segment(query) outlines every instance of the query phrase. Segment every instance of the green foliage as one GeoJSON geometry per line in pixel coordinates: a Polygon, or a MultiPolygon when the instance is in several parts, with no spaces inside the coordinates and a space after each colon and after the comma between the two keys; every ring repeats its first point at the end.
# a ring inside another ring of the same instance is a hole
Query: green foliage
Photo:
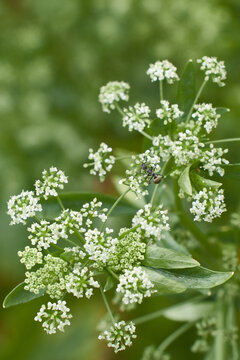
{"type": "Polygon", "coordinates": [[[4,308],[8,308],[12,306],[15,306],[20,304],[29,302],[35,299],[44,295],[44,290],[41,291],[37,294],[35,294],[29,291],[27,291],[24,289],[25,283],[23,282],[19,284],[4,298],[3,305],[4,308]]]}
{"type": "Polygon", "coordinates": [[[150,245],[148,245],[146,249],[145,259],[143,263],[148,266],[155,268],[171,269],[175,269],[190,268],[195,267],[200,265],[198,262],[190,257],[169,249],[159,247],[158,245],[154,244],[150,245]]]}

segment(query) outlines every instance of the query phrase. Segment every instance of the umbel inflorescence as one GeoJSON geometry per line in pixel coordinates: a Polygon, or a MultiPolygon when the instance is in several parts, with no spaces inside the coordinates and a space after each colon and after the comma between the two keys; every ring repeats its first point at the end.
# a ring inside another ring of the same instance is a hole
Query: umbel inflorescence
{"type": "MultiPolygon", "coordinates": [[[[93,197],[90,201],[84,203],[76,210],[64,207],[58,193],[69,180],[64,172],[53,167],[42,172],[42,179],[35,181],[35,191],[22,191],[19,195],[11,197],[8,203],[8,213],[12,219],[11,224],[27,224],[28,237],[30,245],[18,253],[20,260],[26,267],[25,282],[25,290],[37,295],[46,294],[50,301],[42,305],[34,320],[41,322],[46,333],[52,334],[70,324],[71,314],[64,298],[68,293],[77,298],[85,297],[89,299],[95,291],[100,291],[109,313],[109,326],[99,335],[99,339],[105,339],[115,352],[122,350],[131,345],[135,336],[135,323],[119,320],[111,311],[105,295],[106,290],[114,288],[121,309],[141,303],[145,299],[159,292],[159,281],[157,272],[151,278],[152,268],[146,269],[147,256],[152,246],[161,246],[161,241],[165,239],[170,230],[168,210],[155,201],[160,182],[172,177],[178,186],[178,196],[191,202],[190,212],[196,221],[203,221],[211,222],[226,210],[223,191],[220,184],[207,178],[216,173],[223,177],[225,165],[229,162],[223,157],[227,151],[215,146],[208,140],[208,136],[217,125],[220,118],[218,111],[211,104],[199,103],[200,91],[187,112],[176,103],[172,104],[163,98],[163,81],[172,84],[180,80],[175,66],[166,60],[151,64],[147,72],[152,82],[159,81],[161,97],[159,107],[153,110],[143,102],[139,102],[132,106],[121,108],[120,103],[129,101],[130,86],[124,82],[111,82],[101,88],[99,98],[103,111],[108,113],[116,109],[120,112],[124,126],[130,131],[136,130],[148,139],[149,146],[143,153],[129,155],[130,163],[119,184],[126,186],[126,190],[110,209],[103,206],[102,202],[93,197]],[[113,210],[128,191],[132,192],[139,198],[144,199],[145,205],[140,209],[136,209],[130,224],[117,229],[109,228],[106,224],[113,210]],[[59,211],[54,219],[44,218],[43,206],[49,197],[55,198],[59,205],[59,211]],[[151,201],[146,201],[153,173],[160,178],[151,195],[151,201]],[[161,124],[161,132],[154,130],[156,122],[161,124]]],[[[112,154],[113,148],[102,142],[96,153],[90,148],[89,162],[83,167],[91,167],[90,174],[99,175],[102,182],[118,159],[112,154]]],[[[215,58],[204,58],[197,61],[201,63],[201,69],[205,74],[201,90],[210,79],[221,87],[226,77],[224,65],[215,58]]],[[[184,258],[187,263],[186,267],[194,267],[200,265],[195,261],[184,258]]],[[[173,292],[180,292],[186,289],[181,283],[173,292]]],[[[162,263],[163,268],[170,269],[162,263]]]]}

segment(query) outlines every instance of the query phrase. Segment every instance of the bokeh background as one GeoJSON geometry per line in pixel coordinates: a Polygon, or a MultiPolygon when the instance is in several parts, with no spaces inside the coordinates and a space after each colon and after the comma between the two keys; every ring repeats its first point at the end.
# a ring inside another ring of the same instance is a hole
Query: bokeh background
{"type": "MultiPolygon", "coordinates": [[[[70,180],[67,190],[86,191],[98,191],[106,193],[117,193],[109,177],[102,185],[81,167],[87,157],[89,147],[98,147],[101,141],[105,141],[111,146],[139,151],[142,139],[136,134],[129,134],[122,126],[117,113],[107,114],[102,113],[98,98],[99,87],[112,80],[123,80],[131,83],[131,102],[143,101],[151,105],[157,103],[158,91],[145,74],[149,63],[167,58],[177,66],[180,73],[189,58],[195,59],[204,56],[215,56],[225,61],[228,73],[227,87],[221,88],[209,84],[202,99],[217,106],[226,106],[232,110],[221,122],[219,128],[214,134],[215,138],[240,136],[239,116],[240,104],[240,4],[238,0],[63,0],[0,0],[0,184],[1,199],[0,218],[1,239],[0,244],[0,271],[1,301],[10,289],[23,280],[24,268],[18,261],[17,251],[27,244],[26,233],[21,226],[10,227],[6,211],[6,203],[10,195],[19,193],[23,189],[31,189],[34,180],[38,178],[44,168],[54,165],[66,172],[70,180]]],[[[63,360],[139,359],[144,345],[159,344],[177,325],[162,319],[138,328],[138,339],[130,350],[117,356],[102,343],[97,340],[96,325],[105,311],[100,298],[96,297],[90,301],[72,301],[71,306],[74,317],[72,326],[67,329],[64,335],[46,336],[33,318],[41,305],[41,300],[5,310],[1,309],[0,332],[0,359],[36,360],[40,359],[63,360]]],[[[184,339],[177,341],[172,351],[173,359],[201,359],[188,351],[194,339],[189,333],[184,339]]],[[[238,183],[226,182],[227,201],[229,209],[237,209],[239,194],[238,183]]],[[[239,162],[239,145],[234,143],[228,156],[232,162],[239,162]]],[[[165,297],[151,304],[151,310],[170,303],[165,297]]],[[[173,87],[166,95],[172,96],[177,89],[173,87]]],[[[149,312],[148,303],[139,312],[149,312]]]]}

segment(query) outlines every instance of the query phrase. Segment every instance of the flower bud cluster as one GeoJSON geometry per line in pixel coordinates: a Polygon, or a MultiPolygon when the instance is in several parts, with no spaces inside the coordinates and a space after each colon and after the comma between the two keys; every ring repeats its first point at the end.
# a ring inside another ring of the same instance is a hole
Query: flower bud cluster
{"type": "Polygon", "coordinates": [[[142,238],[141,234],[135,231],[128,232],[131,230],[124,228],[122,228],[119,233],[118,241],[115,246],[115,251],[111,255],[108,261],[108,265],[114,272],[118,272],[130,268],[134,265],[140,265],[140,261],[144,260],[144,255],[146,247],[146,243],[142,242],[142,238]]]}
{"type": "Polygon", "coordinates": [[[20,258],[20,262],[24,264],[26,267],[26,269],[30,269],[36,265],[37,264],[42,264],[42,260],[43,256],[41,252],[40,252],[35,248],[31,248],[28,246],[26,246],[24,251],[18,251],[18,255],[20,258]]]}
{"type": "Polygon", "coordinates": [[[26,278],[25,281],[25,290],[38,294],[40,290],[44,290],[51,298],[55,298],[59,299],[63,294],[66,286],[65,283],[65,277],[69,272],[69,267],[67,262],[58,257],[53,256],[50,254],[44,256],[44,265],[35,271],[25,273],[26,278]]]}

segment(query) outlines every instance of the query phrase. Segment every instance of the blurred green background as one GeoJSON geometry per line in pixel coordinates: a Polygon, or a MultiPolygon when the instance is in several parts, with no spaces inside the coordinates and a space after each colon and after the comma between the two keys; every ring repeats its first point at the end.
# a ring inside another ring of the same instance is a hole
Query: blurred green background
{"type": "MultiPolygon", "coordinates": [[[[0,267],[1,301],[11,288],[23,280],[24,269],[18,260],[17,251],[27,244],[26,233],[22,226],[9,227],[9,219],[6,214],[6,203],[10,195],[19,193],[23,189],[31,189],[35,179],[39,178],[42,170],[52,165],[64,170],[71,180],[66,190],[115,192],[110,179],[101,184],[81,167],[87,158],[89,146],[97,148],[101,141],[106,141],[110,146],[138,150],[141,146],[141,137],[124,129],[117,113],[107,114],[102,113],[98,98],[99,87],[112,80],[124,80],[131,84],[130,102],[141,101],[154,105],[158,100],[158,91],[145,74],[149,63],[167,58],[177,66],[180,73],[189,57],[194,59],[204,56],[215,56],[225,61],[228,73],[227,87],[221,88],[209,84],[202,99],[215,105],[229,107],[232,111],[224,117],[214,134],[215,138],[240,136],[239,118],[240,102],[240,22],[240,0],[130,0],[1,0],[0,5],[0,114],[1,121],[0,142],[0,174],[1,216],[0,267]]],[[[0,330],[0,359],[36,360],[40,359],[63,360],[139,359],[144,345],[157,344],[175,328],[176,324],[161,320],[139,327],[138,339],[130,350],[117,356],[102,343],[97,340],[96,325],[105,311],[100,298],[96,297],[90,301],[72,301],[73,325],[67,329],[64,335],[47,336],[33,319],[41,304],[41,299],[25,305],[1,311],[0,330]]],[[[172,352],[174,359],[201,359],[188,351],[194,339],[188,334],[184,340],[177,341],[172,352]]],[[[225,185],[228,208],[236,209],[238,202],[239,185],[228,180],[225,185]]],[[[171,298],[157,299],[150,304],[146,303],[137,311],[146,312],[171,303],[171,298]]],[[[232,162],[239,162],[239,146],[234,143],[228,156],[232,162]]],[[[166,94],[172,96],[177,89],[173,86],[166,94]]]]}

